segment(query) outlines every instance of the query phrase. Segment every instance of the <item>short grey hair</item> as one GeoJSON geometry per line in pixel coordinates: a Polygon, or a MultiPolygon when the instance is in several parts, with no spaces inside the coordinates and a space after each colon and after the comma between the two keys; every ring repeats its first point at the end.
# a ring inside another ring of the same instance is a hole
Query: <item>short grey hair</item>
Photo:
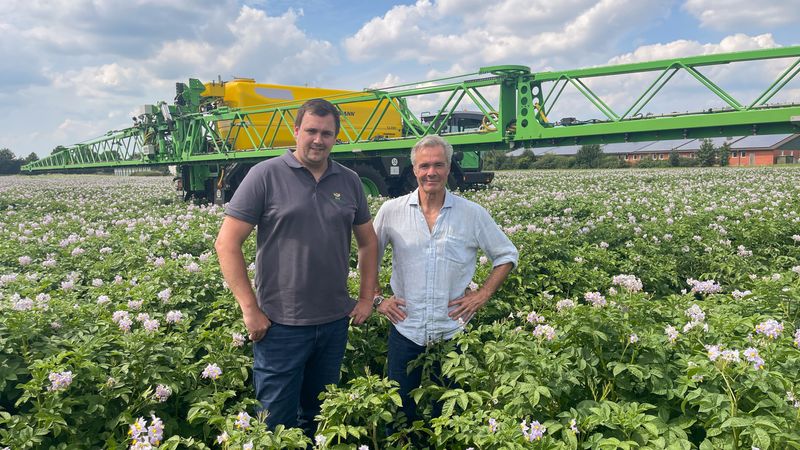
{"type": "Polygon", "coordinates": [[[429,135],[424,137],[415,144],[411,150],[410,154],[410,158],[412,165],[415,165],[415,157],[418,150],[424,148],[440,147],[444,148],[448,167],[449,166],[454,152],[452,145],[440,136],[438,135],[429,135]]]}

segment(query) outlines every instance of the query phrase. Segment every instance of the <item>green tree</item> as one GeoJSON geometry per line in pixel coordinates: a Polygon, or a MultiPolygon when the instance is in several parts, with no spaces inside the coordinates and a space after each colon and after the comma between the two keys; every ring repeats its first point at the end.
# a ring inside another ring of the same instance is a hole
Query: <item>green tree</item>
{"type": "Polygon", "coordinates": [[[583,145],[578,151],[575,158],[575,166],[578,168],[596,168],[600,166],[603,154],[601,147],[597,144],[593,144],[591,145],[583,145]]]}
{"type": "Polygon", "coordinates": [[[672,149],[669,156],[669,165],[675,167],[676,167],[680,166],[681,161],[680,160],[680,156],[677,150],[676,149],[672,149]]]}
{"type": "Polygon", "coordinates": [[[536,157],[531,149],[525,149],[521,155],[515,158],[516,160],[516,168],[521,169],[529,169],[533,168],[533,165],[536,160],[536,157]]]}
{"type": "Polygon", "coordinates": [[[712,166],[716,164],[717,155],[717,151],[710,139],[703,139],[701,142],[700,147],[697,153],[697,158],[701,166],[712,166]]]}
{"type": "Polygon", "coordinates": [[[19,173],[19,170],[22,164],[22,160],[18,160],[14,154],[9,148],[0,149],[0,174],[14,174],[19,173]]]}
{"type": "Polygon", "coordinates": [[[730,143],[726,141],[718,150],[719,154],[719,162],[721,166],[725,166],[729,165],[729,160],[731,152],[730,147],[730,143]]]}
{"type": "Polygon", "coordinates": [[[24,158],[23,162],[26,164],[36,161],[40,160],[39,159],[38,155],[34,152],[32,152],[25,158],[24,158]]]}

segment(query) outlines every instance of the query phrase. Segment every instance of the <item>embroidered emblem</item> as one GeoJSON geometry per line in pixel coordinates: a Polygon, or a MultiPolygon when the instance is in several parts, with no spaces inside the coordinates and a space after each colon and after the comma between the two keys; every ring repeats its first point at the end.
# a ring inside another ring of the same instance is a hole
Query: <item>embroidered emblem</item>
{"type": "Polygon", "coordinates": [[[334,192],[333,194],[333,198],[338,201],[339,200],[341,200],[341,193],[338,192],[334,192]]]}

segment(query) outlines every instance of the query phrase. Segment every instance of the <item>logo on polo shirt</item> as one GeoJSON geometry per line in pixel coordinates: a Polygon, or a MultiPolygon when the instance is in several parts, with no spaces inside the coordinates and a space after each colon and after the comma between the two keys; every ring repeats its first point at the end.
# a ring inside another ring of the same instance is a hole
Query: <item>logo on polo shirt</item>
{"type": "Polygon", "coordinates": [[[341,200],[341,193],[337,192],[334,192],[333,194],[333,198],[338,201],[341,200]]]}

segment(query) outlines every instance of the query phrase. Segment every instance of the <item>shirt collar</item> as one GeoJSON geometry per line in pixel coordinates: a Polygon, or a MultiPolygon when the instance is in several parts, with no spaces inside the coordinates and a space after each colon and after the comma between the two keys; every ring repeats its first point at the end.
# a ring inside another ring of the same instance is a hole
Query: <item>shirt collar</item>
{"type": "MultiPolygon", "coordinates": [[[[445,197],[444,202],[442,208],[449,208],[453,206],[454,201],[454,197],[452,193],[445,187],[445,197]]],[[[409,205],[419,206],[419,187],[411,193],[409,201],[409,205]]]]}

